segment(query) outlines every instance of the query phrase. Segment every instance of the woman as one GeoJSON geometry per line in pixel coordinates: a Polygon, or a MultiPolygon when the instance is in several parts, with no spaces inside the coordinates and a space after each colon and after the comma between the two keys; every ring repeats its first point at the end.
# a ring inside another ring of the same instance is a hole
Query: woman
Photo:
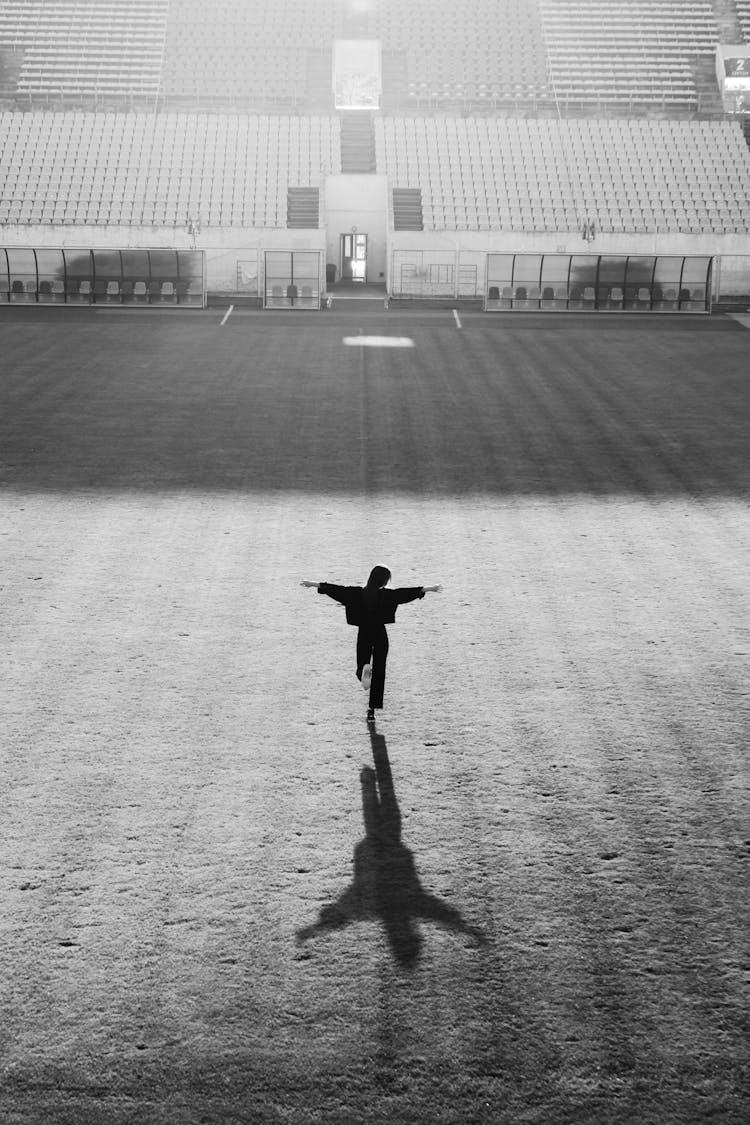
{"type": "Polygon", "coordinates": [[[365,587],[343,586],[322,582],[303,581],[301,585],[308,588],[316,587],[319,593],[326,595],[345,606],[347,623],[358,627],[356,674],[369,694],[367,717],[368,722],[374,721],[376,708],[382,710],[387,656],[389,647],[386,625],[394,622],[398,606],[423,597],[428,592],[441,592],[441,585],[392,589],[385,589],[391,578],[391,573],[386,567],[376,566],[372,570],[365,587]]]}

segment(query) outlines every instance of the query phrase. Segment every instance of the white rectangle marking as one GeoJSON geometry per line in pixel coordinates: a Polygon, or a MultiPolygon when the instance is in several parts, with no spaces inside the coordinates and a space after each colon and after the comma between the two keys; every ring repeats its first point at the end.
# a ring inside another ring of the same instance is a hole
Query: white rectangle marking
{"type": "Polygon", "coordinates": [[[374,336],[359,335],[343,337],[343,344],[347,346],[359,347],[392,348],[409,348],[414,347],[414,343],[412,339],[407,337],[385,336],[374,336]]]}
{"type": "Polygon", "coordinates": [[[463,327],[457,310],[454,308],[452,311],[456,324],[459,329],[463,327]]]}

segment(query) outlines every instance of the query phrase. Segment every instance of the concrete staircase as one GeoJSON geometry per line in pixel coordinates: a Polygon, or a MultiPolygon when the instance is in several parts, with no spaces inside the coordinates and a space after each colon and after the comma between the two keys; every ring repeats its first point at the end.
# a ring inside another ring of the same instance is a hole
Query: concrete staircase
{"type": "Polygon", "coordinates": [[[393,198],[393,210],[394,230],[423,230],[423,222],[421,190],[417,188],[393,188],[392,194],[393,198]]]}
{"type": "Polygon", "coordinates": [[[341,169],[343,174],[370,174],[376,172],[376,157],[374,124],[372,114],[364,110],[341,114],[341,169]]]}
{"type": "Polygon", "coordinates": [[[319,189],[315,187],[289,187],[287,193],[287,228],[294,229],[317,229],[319,225],[319,189]]]}
{"type": "Polygon", "coordinates": [[[734,0],[712,0],[712,5],[714,16],[719,32],[719,42],[723,44],[743,44],[743,37],[738,18],[734,0]]]}
{"type": "Polygon", "coordinates": [[[721,92],[717,81],[716,74],[715,57],[692,56],[690,60],[690,66],[697,94],[699,115],[706,118],[723,117],[725,114],[721,92]]]}
{"type": "Polygon", "coordinates": [[[17,85],[23,62],[23,50],[0,49],[0,99],[10,107],[16,95],[17,85]]]}

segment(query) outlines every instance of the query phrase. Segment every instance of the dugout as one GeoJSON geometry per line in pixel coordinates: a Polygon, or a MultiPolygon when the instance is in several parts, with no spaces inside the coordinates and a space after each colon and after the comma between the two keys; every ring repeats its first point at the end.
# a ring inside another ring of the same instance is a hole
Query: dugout
{"type": "Polygon", "coordinates": [[[487,312],[514,311],[573,311],[710,313],[713,257],[707,256],[647,255],[528,254],[491,253],[487,255],[485,306],[487,312]]]}
{"type": "Polygon", "coordinates": [[[89,304],[203,307],[205,302],[204,255],[202,251],[163,249],[88,249],[8,247],[0,249],[0,304],[89,304]]]}
{"type": "Polygon", "coordinates": [[[313,250],[264,250],[262,259],[264,300],[263,307],[267,309],[276,309],[280,308],[297,310],[320,309],[322,296],[325,288],[325,255],[323,251],[313,250]]]}

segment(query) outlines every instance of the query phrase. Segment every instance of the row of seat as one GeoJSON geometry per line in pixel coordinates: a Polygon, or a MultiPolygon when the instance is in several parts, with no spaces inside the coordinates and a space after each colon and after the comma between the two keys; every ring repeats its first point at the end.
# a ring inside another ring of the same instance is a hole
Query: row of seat
{"type": "Polygon", "coordinates": [[[5,155],[0,167],[0,223],[88,223],[186,225],[190,218],[209,225],[284,227],[287,220],[287,192],[290,186],[319,186],[325,173],[341,169],[339,119],[320,115],[304,119],[261,115],[41,113],[0,113],[0,145],[5,155]]]}
{"type": "Polygon", "coordinates": [[[0,272],[0,303],[9,299],[15,303],[29,302],[38,303],[61,301],[73,301],[105,303],[200,303],[202,287],[198,282],[182,281],[106,280],[96,281],[71,279],[67,286],[61,278],[38,280],[16,278],[11,281],[0,272]]]}
{"type": "MultiPolygon", "coordinates": [[[[392,185],[421,190],[424,222],[428,229],[574,229],[583,219],[594,222],[599,230],[750,230],[750,150],[735,122],[500,118],[445,116],[375,117],[376,170],[387,175],[392,185]]],[[[287,217],[287,192],[290,187],[319,187],[326,173],[341,170],[340,121],[333,115],[305,119],[259,115],[27,113],[0,113],[0,223],[90,223],[186,225],[190,219],[210,225],[285,226],[287,217]]]]}
{"type": "Polygon", "coordinates": [[[124,96],[135,94],[157,96],[160,89],[162,59],[166,34],[169,0],[99,0],[94,4],[82,4],[73,0],[33,0],[21,3],[16,0],[7,0],[0,8],[0,47],[23,52],[16,92],[29,95],[42,94],[94,93],[124,96]]]}
{"type": "Polygon", "coordinates": [[[378,163],[396,186],[421,189],[425,229],[478,229],[567,230],[579,228],[584,221],[593,221],[599,230],[640,230],[748,232],[750,228],[750,154],[739,125],[729,122],[675,121],[670,154],[664,153],[665,122],[622,121],[608,134],[609,121],[422,117],[418,118],[376,118],[376,147],[378,163]]]}
{"type": "Polygon", "coordinates": [[[698,93],[691,65],[694,56],[713,56],[720,35],[710,0],[683,0],[678,4],[665,0],[619,0],[615,5],[609,0],[539,0],[549,65],[550,78],[557,97],[563,101],[662,104],[694,106],[698,104],[698,93]]]}

